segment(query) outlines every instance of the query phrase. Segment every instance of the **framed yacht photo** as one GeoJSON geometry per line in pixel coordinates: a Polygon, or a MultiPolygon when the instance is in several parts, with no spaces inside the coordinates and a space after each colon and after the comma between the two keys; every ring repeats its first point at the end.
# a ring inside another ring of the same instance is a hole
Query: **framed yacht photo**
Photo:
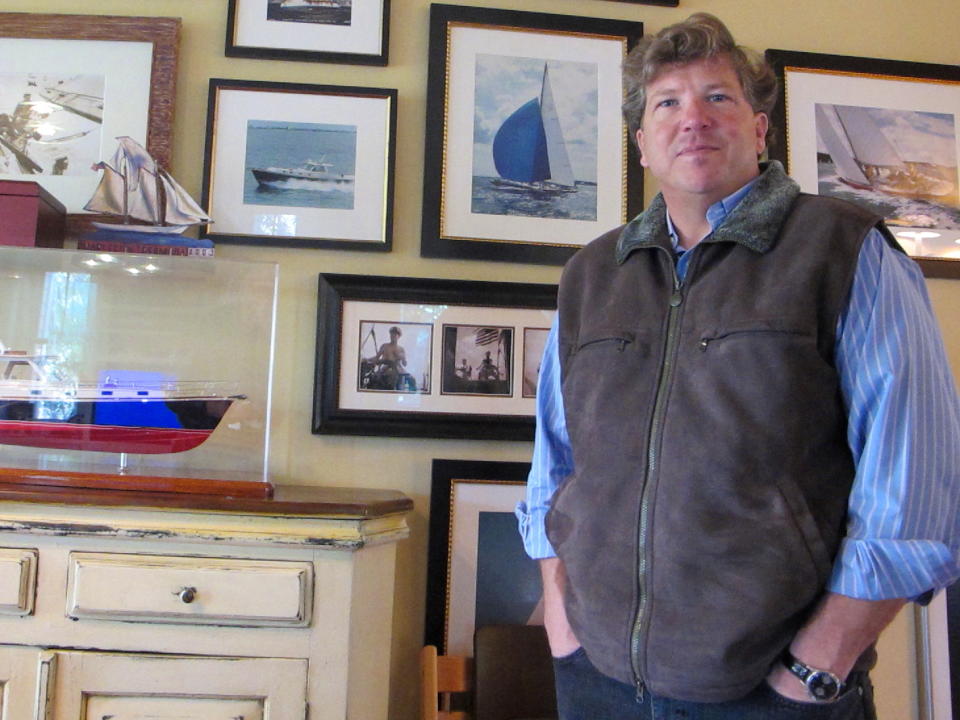
{"type": "Polygon", "coordinates": [[[642,204],[642,174],[632,155],[621,113],[621,64],[628,50],[642,35],[642,23],[607,19],[433,4],[431,14],[421,251],[422,256],[551,264],[561,264],[583,245],[636,213],[642,204]]]}
{"type": "Polygon", "coordinates": [[[535,400],[524,387],[531,382],[535,385],[539,361],[524,360],[537,343],[523,343],[528,330],[550,327],[556,306],[556,285],[330,274],[319,275],[318,318],[313,433],[330,434],[513,440],[531,440],[534,428],[535,400]]]}
{"type": "Polygon", "coordinates": [[[531,463],[434,459],[432,465],[425,630],[424,644],[436,645],[442,654],[473,656],[474,630],[489,624],[543,624],[542,587],[538,562],[530,558],[524,550],[513,509],[524,497],[531,463]]]}
{"type": "Polygon", "coordinates": [[[390,0],[228,0],[228,8],[225,53],[227,57],[239,57],[348,64],[387,65],[390,0]]]}
{"type": "Polygon", "coordinates": [[[180,20],[176,18],[26,13],[0,13],[0,180],[34,180],[66,206],[69,231],[89,230],[89,221],[103,218],[82,210],[98,185],[99,175],[90,165],[111,158],[118,137],[127,135],[143,145],[162,167],[169,168],[172,153],[171,138],[180,20]]]}
{"type": "Polygon", "coordinates": [[[218,242],[229,243],[359,250],[389,251],[392,243],[392,214],[397,90],[389,89],[215,79],[210,80],[202,202],[213,221],[202,234],[218,242]]]}
{"type": "Polygon", "coordinates": [[[770,156],[783,161],[789,173],[806,192],[830,195],[859,203],[882,216],[904,249],[917,260],[926,276],[960,278],[960,186],[957,167],[960,160],[960,66],[931,64],[767,49],[766,55],[779,77],[781,98],[770,120],[786,136],[770,148],[770,156]]]}

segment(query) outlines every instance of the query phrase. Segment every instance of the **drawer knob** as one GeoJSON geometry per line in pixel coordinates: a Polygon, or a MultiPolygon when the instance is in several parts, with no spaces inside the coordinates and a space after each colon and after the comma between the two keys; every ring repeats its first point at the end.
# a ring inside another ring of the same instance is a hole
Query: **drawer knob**
{"type": "Polygon", "coordinates": [[[192,603],[196,597],[197,591],[195,587],[184,587],[174,593],[183,603],[188,604],[192,603]]]}

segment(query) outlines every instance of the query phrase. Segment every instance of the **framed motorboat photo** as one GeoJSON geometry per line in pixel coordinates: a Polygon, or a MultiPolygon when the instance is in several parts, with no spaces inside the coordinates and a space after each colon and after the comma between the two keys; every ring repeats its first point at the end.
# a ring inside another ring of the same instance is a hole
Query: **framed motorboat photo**
{"type": "Polygon", "coordinates": [[[642,34],[642,23],[608,19],[433,4],[430,18],[430,53],[421,248],[422,256],[551,264],[563,264],[578,248],[638,212],[642,203],[642,173],[632,154],[620,110],[622,100],[621,65],[626,54],[642,34]]]}
{"type": "Polygon", "coordinates": [[[228,0],[225,56],[284,60],[374,65],[386,65],[388,61],[389,13],[389,0],[228,0]]]}
{"type": "Polygon", "coordinates": [[[313,433],[325,434],[515,440],[533,439],[536,394],[529,391],[535,385],[540,359],[529,354],[542,352],[542,344],[523,342],[530,330],[550,327],[556,307],[556,285],[331,274],[319,275],[318,316],[313,433]]]}
{"type": "Polygon", "coordinates": [[[388,89],[210,79],[207,137],[201,202],[215,222],[200,234],[217,242],[302,247],[384,251],[391,249],[396,108],[397,90],[388,89]]]}
{"type": "Polygon", "coordinates": [[[68,215],[68,231],[89,229],[89,221],[99,219],[95,214],[85,213],[82,208],[97,186],[100,177],[90,166],[110,159],[118,137],[127,136],[142,144],[161,167],[169,168],[180,20],[176,18],[24,13],[0,13],[0,146],[0,180],[33,180],[64,204],[68,215]]]}
{"type": "Polygon", "coordinates": [[[960,66],[943,65],[776,50],[766,50],[780,81],[780,100],[770,120],[784,137],[770,148],[770,156],[780,160],[805,192],[829,195],[858,203],[882,217],[898,241],[930,277],[960,277],[960,142],[957,127],[960,120],[960,66]]]}

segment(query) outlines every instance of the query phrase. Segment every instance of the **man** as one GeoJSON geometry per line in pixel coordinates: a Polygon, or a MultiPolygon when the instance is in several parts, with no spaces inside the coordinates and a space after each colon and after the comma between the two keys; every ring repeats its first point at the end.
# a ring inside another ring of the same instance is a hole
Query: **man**
{"type": "Polygon", "coordinates": [[[724,25],[712,15],[697,14],[642,41],[625,62],[627,90],[624,111],[644,165],[658,179],[662,193],[633,221],[598,238],[569,261],[560,286],[558,318],[547,341],[538,390],[538,428],[527,499],[517,510],[528,554],[540,560],[544,584],[545,622],[555,663],[561,720],[660,718],[763,720],[790,718],[860,719],[874,716],[867,672],[874,660],[873,643],[908,598],[923,600],[958,578],[960,408],[920,273],[894,242],[878,216],[838,200],[802,194],[778,163],[761,164],[777,82],[761,58],[738,47],[724,25]]]}
{"type": "Polygon", "coordinates": [[[391,326],[389,332],[390,341],[381,345],[376,355],[369,362],[377,368],[375,371],[379,380],[378,385],[382,387],[394,390],[401,389],[400,378],[404,374],[407,363],[405,349],[398,343],[402,333],[398,326],[391,326]]]}

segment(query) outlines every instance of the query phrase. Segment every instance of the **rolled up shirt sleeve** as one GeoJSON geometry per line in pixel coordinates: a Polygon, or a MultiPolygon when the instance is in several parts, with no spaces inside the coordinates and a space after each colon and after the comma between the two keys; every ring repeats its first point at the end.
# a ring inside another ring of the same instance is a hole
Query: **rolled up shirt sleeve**
{"type": "Polygon", "coordinates": [[[532,559],[554,557],[555,553],[546,536],[545,519],[554,492],[573,469],[572,453],[566,427],[561,389],[561,378],[557,340],[557,321],[555,317],[546,342],[538,380],[535,441],[526,491],[526,499],[518,504],[515,510],[526,552],[532,559]]]}
{"type": "Polygon", "coordinates": [[[848,414],[848,441],[857,467],[849,503],[848,526],[827,587],[834,592],[866,600],[897,598],[923,599],[960,578],[960,404],[921,270],[906,256],[890,247],[876,230],[864,241],[848,305],[839,322],[836,361],[848,414]]]}

